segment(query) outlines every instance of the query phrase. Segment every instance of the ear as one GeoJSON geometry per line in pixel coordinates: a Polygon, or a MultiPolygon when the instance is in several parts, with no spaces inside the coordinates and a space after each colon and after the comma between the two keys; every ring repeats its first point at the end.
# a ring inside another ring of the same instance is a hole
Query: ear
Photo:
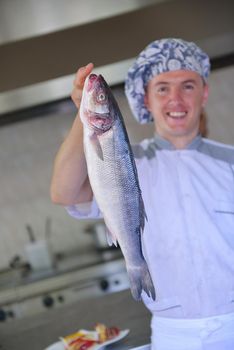
{"type": "Polygon", "coordinates": [[[204,86],[203,97],[202,106],[203,108],[206,104],[208,99],[209,91],[209,87],[206,83],[204,86]]]}

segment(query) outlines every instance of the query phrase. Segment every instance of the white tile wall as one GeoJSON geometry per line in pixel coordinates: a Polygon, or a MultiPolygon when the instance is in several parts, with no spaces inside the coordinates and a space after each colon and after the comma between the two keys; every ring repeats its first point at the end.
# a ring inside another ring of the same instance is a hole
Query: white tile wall
{"type": "Polygon", "coordinates": [[[209,137],[224,143],[234,144],[234,112],[233,114],[234,106],[234,66],[222,69],[212,72],[210,80],[210,93],[206,110],[207,112],[209,137]]]}
{"type": "Polygon", "coordinates": [[[81,249],[84,245],[92,243],[91,237],[84,233],[84,228],[87,224],[73,219],[68,216],[64,209],[51,203],[49,195],[49,189],[54,157],[59,146],[67,129],[72,122],[72,115],[57,114],[59,115],[51,115],[41,118],[36,118],[0,128],[0,167],[1,171],[0,186],[0,268],[7,266],[10,258],[16,255],[20,255],[24,258],[24,246],[28,241],[28,237],[25,225],[30,224],[35,232],[36,238],[43,238],[45,234],[45,224],[47,217],[51,217],[51,229],[52,233],[51,238],[53,250],[56,252],[72,249],[77,245],[77,249],[81,249]]]}
{"type": "MultiPolygon", "coordinates": [[[[54,252],[67,251],[74,248],[83,249],[92,242],[91,237],[83,231],[88,222],[78,221],[68,216],[64,209],[51,203],[49,196],[49,189],[54,157],[63,138],[72,123],[74,112],[64,110],[60,113],[31,119],[0,128],[0,269],[8,265],[10,258],[17,254],[24,256],[24,246],[28,240],[25,225],[30,223],[38,239],[44,237],[46,217],[51,217],[51,229],[52,233],[51,240],[54,252]]],[[[220,141],[234,144],[234,121],[233,117],[234,103],[233,95],[234,87],[234,67],[213,72],[210,80],[211,86],[210,97],[207,108],[209,136],[220,141]]],[[[121,90],[115,92],[121,111],[126,118],[126,122],[131,142],[137,142],[145,137],[153,135],[153,126],[139,126],[130,115],[128,106],[121,90]]]]}

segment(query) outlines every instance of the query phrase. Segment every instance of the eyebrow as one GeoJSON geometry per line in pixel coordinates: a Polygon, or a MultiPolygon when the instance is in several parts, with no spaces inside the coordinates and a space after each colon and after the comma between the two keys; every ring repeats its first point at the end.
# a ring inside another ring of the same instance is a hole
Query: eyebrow
{"type": "MultiPolygon", "coordinates": [[[[166,85],[170,84],[172,82],[164,81],[159,81],[158,83],[157,81],[154,85],[154,86],[163,85],[163,84],[166,85]]],[[[196,84],[197,83],[196,80],[192,79],[187,79],[187,80],[180,82],[183,84],[188,83],[192,83],[196,84]]]]}

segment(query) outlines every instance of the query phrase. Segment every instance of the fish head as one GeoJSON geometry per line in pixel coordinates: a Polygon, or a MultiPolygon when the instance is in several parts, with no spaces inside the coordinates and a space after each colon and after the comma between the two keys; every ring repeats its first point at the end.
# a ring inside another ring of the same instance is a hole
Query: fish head
{"type": "Polygon", "coordinates": [[[115,121],[115,115],[114,110],[113,97],[109,87],[104,78],[101,75],[91,74],[85,80],[81,104],[81,118],[84,124],[85,124],[91,129],[99,133],[103,133],[111,128],[115,121]]]}

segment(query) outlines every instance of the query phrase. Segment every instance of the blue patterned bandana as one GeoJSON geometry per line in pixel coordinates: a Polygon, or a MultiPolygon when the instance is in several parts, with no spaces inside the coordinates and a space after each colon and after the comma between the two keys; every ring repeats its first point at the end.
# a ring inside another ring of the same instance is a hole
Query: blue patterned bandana
{"type": "Polygon", "coordinates": [[[135,117],[139,123],[144,124],[153,121],[153,117],[146,107],[144,103],[145,90],[149,81],[155,76],[165,72],[179,70],[189,70],[198,73],[204,80],[206,82],[210,72],[210,61],[208,55],[202,51],[199,47],[192,42],[187,42],[181,39],[176,39],[170,38],[168,39],[163,39],[155,41],[150,44],[140,53],[135,62],[128,72],[125,83],[125,92],[131,109],[135,117]]]}

